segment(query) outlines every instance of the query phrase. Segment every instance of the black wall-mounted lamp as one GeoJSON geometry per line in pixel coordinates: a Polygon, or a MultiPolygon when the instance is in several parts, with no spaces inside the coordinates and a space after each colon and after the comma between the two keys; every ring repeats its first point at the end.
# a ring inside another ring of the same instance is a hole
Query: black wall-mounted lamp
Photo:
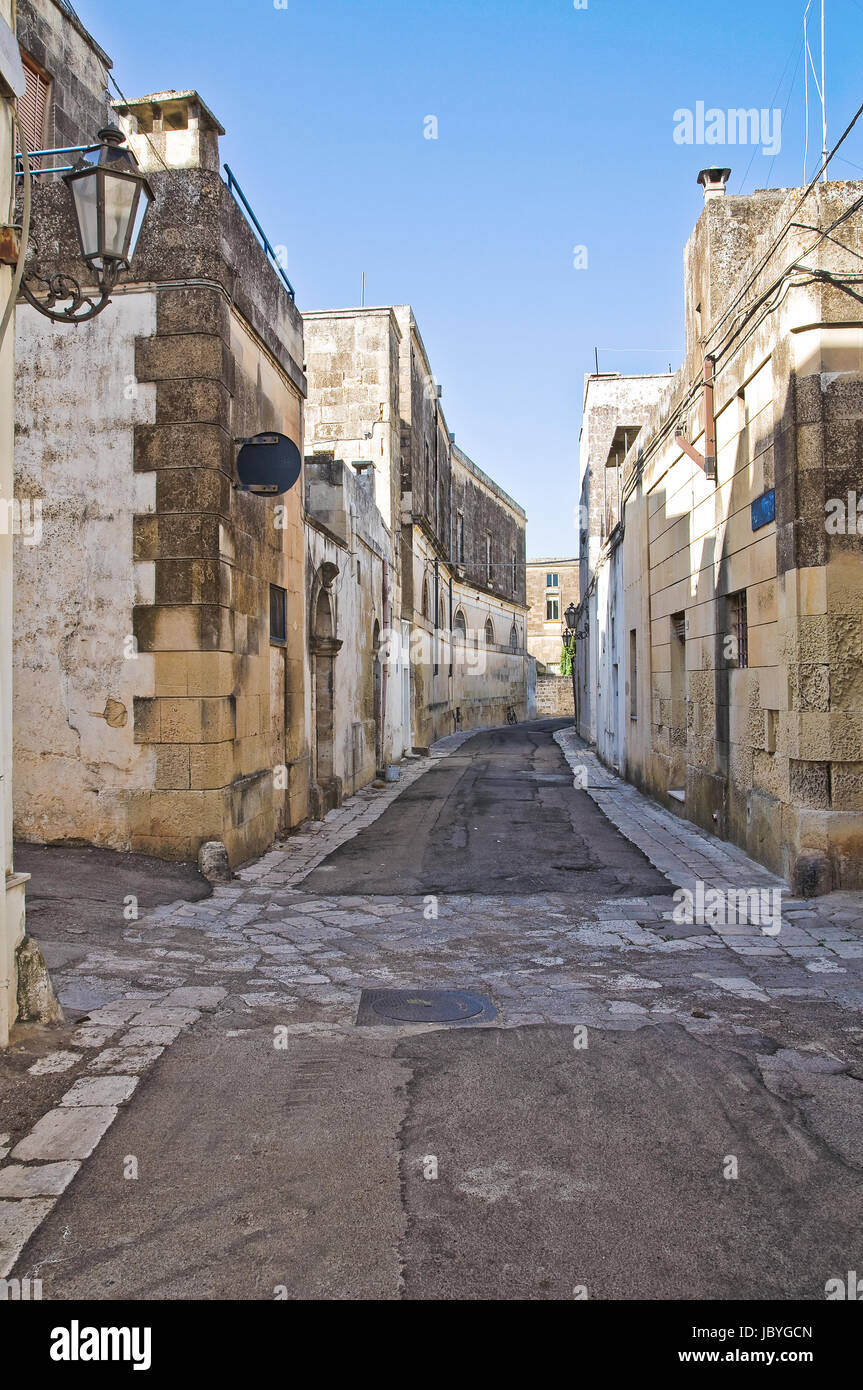
{"type": "Polygon", "coordinates": [[[50,275],[25,274],[21,287],[28,302],[40,312],[56,322],[81,323],[93,318],[107,306],[120,273],[130,265],[143,224],[154,195],[148,180],[140,171],[134,154],[124,146],[125,137],[115,126],[108,126],[98,132],[99,144],[83,154],[73,169],[62,178],[71,191],[82,258],[97,278],[99,299],[88,296],[72,276],[61,273],[50,275]],[[67,308],[57,309],[55,304],[69,300],[67,308]]]}

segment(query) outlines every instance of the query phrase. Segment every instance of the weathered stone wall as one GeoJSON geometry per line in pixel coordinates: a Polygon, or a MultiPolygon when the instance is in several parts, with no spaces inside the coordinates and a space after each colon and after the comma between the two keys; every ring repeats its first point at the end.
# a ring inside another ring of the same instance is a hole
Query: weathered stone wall
{"type": "Polygon", "coordinates": [[[153,656],[133,653],[133,609],[152,581],[133,564],[133,517],[152,515],[156,502],[155,478],[134,472],[134,430],[156,418],[155,388],[135,381],[136,342],[156,330],[156,295],[144,293],[120,297],[97,319],[75,329],[50,326],[31,306],[19,305],[17,315],[16,490],[41,508],[41,541],[18,548],[15,618],[15,833],[32,841],[79,840],[120,848],[131,847],[130,791],[155,782],[155,759],[152,749],[135,744],[134,699],[153,692],[153,656]]]}
{"type": "Polygon", "coordinates": [[[367,460],[373,465],[374,497],[386,525],[394,529],[399,525],[400,497],[399,471],[401,428],[399,405],[399,354],[401,331],[392,308],[321,312],[304,315],[305,347],[308,389],[305,417],[306,453],[312,457],[317,451],[334,452],[347,464],[367,460]]]}
{"type": "Polygon", "coordinates": [[[596,693],[599,681],[599,642],[594,578],[609,537],[620,519],[623,472],[623,458],[618,445],[621,438],[633,445],[652,409],[669,388],[672,380],[666,373],[625,378],[616,373],[586,376],[585,381],[583,423],[580,438],[579,564],[580,628],[585,634],[578,642],[576,659],[579,689],[579,733],[594,744],[599,736],[596,693]]]}
{"type": "MultiPolygon", "coordinates": [[[[13,318],[0,345],[0,507],[0,625],[0,848],[4,885],[0,893],[0,1049],[7,1045],[9,1028],[17,1016],[17,985],[16,952],[24,936],[24,876],[14,873],[12,836],[13,748],[12,713],[13,567],[24,549],[24,535],[15,533],[13,510],[11,525],[9,507],[15,495],[13,471],[13,433],[15,386],[15,326],[13,318]]],[[[13,134],[11,102],[0,96],[0,207],[9,208],[12,190],[13,134]]],[[[0,263],[0,315],[6,307],[11,289],[13,268],[0,263]]],[[[11,0],[0,0],[0,25],[7,27],[6,42],[14,47],[12,32],[13,17],[11,0]]]]}
{"type": "Polygon", "coordinates": [[[422,525],[434,539],[444,559],[452,554],[452,524],[454,513],[452,493],[452,449],[435,378],[410,306],[402,305],[393,309],[401,330],[400,351],[400,404],[402,424],[401,451],[401,490],[404,510],[409,510],[413,523],[422,525]]]}
{"type": "Polygon", "coordinates": [[[401,668],[400,728],[393,741],[424,747],[455,728],[502,722],[510,705],[525,710],[524,512],[450,440],[431,369],[409,305],[392,308],[318,312],[305,315],[310,406],[306,418],[306,452],[334,449],[340,458],[374,463],[375,495],[385,517],[389,506],[397,529],[395,577],[392,589],[392,650],[409,651],[409,682],[401,668]],[[449,631],[459,611],[468,639],[452,641],[449,631]],[[490,583],[485,559],[487,534],[492,536],[494,566],[490,583]],[[463,516],[463,565],[456,555],[458,513],[463,516]],[[486,642],[485,623],[491,619],[495,638],[486,642]],[[439,591],[435,603],[435,564],[439,591]]]}
{"type": "MultiPolygon", "coordinates": [[[[852,287],[863,231],[855,204],[863,184],[831,183],[814,188],[803,212],[796,212],[797,189],[709,201],[686,251],[687,359],[666,399],[655,407],[625,465],[624,610],[620,644],[626,679],[626,775],[704,827],[730,838],[807,893],[863,883],[863,690],[860,612],[863,595],[863,556],[848,493],[859,491],[863,333],[852,287]],[[720,332],[715,397],[717,477],[714,483],[673,441],[680,431],[704,452],[702,353],[720,332]],[[743,299],[765,305],[738,335],[728,311],[735,294],[787,221],[792,221],[743,299]],[[751,505],[774,494],[775,520],[759,526],[751,505]],[[741,595],[746,603],[748,650],[742,653],[737,637],[741,595]],[[841,237],[819,240],[812,227],[841,226],[841,237]],[[834,534],[825,522],[831,511],[843,519],[834,534]],[[817,269],[818,279],[797,272],[800,261],[817,269]]],[[[590,662],[611,621],[610,591],[593,586],[586,651],[590,662]]]]}
{"type": "Polygon", "coordinates": [[[319,816],[373,779],[379,769],[401,758],[401,689],[403,656],[399,640],[385,640],[391,617],[393,558],[392,538],[376,506],[370,474],[359,477],[343,461],[318,455],[306,460],[307,556],[306,583],[312,680],[312,761],[313,809],[319,816]]]}
{"type": "Polygon", "coordinates": [[[572,717],[574,712],[572,683],[570,678],[557,675],[538,675],[536,685],[536,713],[538,718],[564,716],[572,717]]]}
{"type": "MultiPolygon", "coordinates": [[[[52,81],[48,100],[44,148],[74,147],[94,142],[100,128],[113,121],[106,90],[111,61],[80,23],[58,0],[17,0],[17,36],[23,49],[52,81]]],[[[59,166],[69,163],[68,159],[59,157],[45,162],[59,166]]]]}
{"type": "Polygon", "coordinates": [[[526,607],[525,514],[460,448],[452,445],[453,543],[448,553],[454,563],[465,570],[465,578],[477,588],[500,595],[521,607],[526,607]],[[463,518],[463,557],[457,553],[456,538],[459,515],[463,518]],[[491,542],[491,569],[487,563],[489,537],[491,542]]]}

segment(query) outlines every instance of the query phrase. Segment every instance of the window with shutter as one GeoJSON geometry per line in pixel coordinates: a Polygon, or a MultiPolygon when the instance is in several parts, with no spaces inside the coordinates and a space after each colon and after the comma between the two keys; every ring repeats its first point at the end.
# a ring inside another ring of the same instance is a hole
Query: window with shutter
{"type": "MultiPolygon", "coordinates": [[[[46,148],[46,135],[48,99],[50,88],[50,81],[36,66],[26,54],[22,53],[22,60],[25,72],[26,90],[19,100],[18,107],[18,115],[29,150],[34,151],[46,148]]],[[[36,158],[33,162],[34,167],[41,167],[41,161],[36,158]]]]}

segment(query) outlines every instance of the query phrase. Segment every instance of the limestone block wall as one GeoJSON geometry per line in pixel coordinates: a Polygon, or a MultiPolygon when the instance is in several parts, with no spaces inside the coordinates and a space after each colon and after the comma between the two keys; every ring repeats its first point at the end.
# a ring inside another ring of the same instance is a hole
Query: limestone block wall
{"type": "MultiPolygon", "coordinates": [[[[863,348],[856,301],[847,287],[861,243],[860,214],[847,215],[862,185],[827,183],[813,192],[805,226],[786,233],[781,264],[770,267],[772,278],[810,253],[822,277],[798,280],[790,270],[782,298],[751,329],[739,349],[717,358],[715,403],[717,471],[715,484],[676,446],[667,424],[675,411],[698,449],[704,447],[703,400],[683,394],[700,363],[701,339],[689,332],[691,354],[667,402],[654,412],[626,466],[623,651],[626,670],[626,773],[632,780],[699,824],[732,839],[807,894],[860,885],[863,842],[863,690],[860,616],[863,574],[856,510],[860,457],[863,348]],[[811,226],[829,225],[841,217],[842,239],[812,245],[811,226]],[[752,505],[773,501],[776,519],[763,521],[752,505]],[[746,647],[740,650],[741,612],[746,614],[746,647]]],[[[703,333],[711,331],[703,306],[720,316],[731,292],[725,274],[743,276],[793,207],[793,191],[717,201],[707,207],[687,251],[687,305],[701,305],[703,333]]],[[[609,605],[597,605],[596,628],[608,627],[609,605]]]]}
{"type": "Polygon", "coordinates": [[[451,571],[438,560],[437,619],[435,623],[435,554],[432,546],[416,529],[414,559],[414,592],[428,599],[425,612],[420,598],[411,639],[412,727],[415,745],[425,747],[453,731],[505,723],[507,707],[515,708],[519,718],[526,718],[527,692],[526,612],[522,606],[483,592],[451,575],[451,571]],[[450,576],[453,580],[450,603],[450,576]]]}
{"type": "Polygon", "coordinates": [[[452,517],[453,533],[448,554],[452,561],[464,569],[465,576],[474,586],[488,591],[522,606],[526,603],[525,514],[459,447],[452,445],[452,517]],[[457,552],[459,516],[463,522],[463,556],[457,552]],[[488,569],[489,541],[491,565],[488,569]]]}
{"type": "MultiPolygon", "coordinates": [[[[106,93],[111,61],[76,17],[55,0],[17,0],[17,34],[20,45],[50,81],[43,149],[71,147],[94,142],[98,132],[111,118],[106,93]]],[[[47,162],[58,167],[69,162],[58,157],[47,162]]]]}
{"type": "MultiPolygon", "coordinates": [[[[393,643],[401,652],[399,672],[390,673],[401,689],[399,730],[393,732],[393,747],[426,746],[454,728],[501,722],[509,705],[526,708],[525,601],[525,518],[523,510],[450,439],[429,361],[410,306],[388,308],[339,310],[304,314],[309,395],[305,438],[308,457],[332,455],[347,462],[364,459],[373,465],[374,499],[394,539],[392,594],[393,643]],[[461,603],[465,628],[483,635],[455,642],[448,631],[461,603]],[[485,645],[485,622],[492,618],[495,638],[485,645]],[[438,599],[434,600],[434,562],[438,562],[438,599]],[[491,537],[492,569],[487,566],[487,537],[491,537]],[[515,620],[517,649],[513,652],[511,633],[515,620]],[[449,581],[453,580],[453,606],[450,614],[449,581]]],[[[337,529],[344,524],[337,507],[329,518],[318,512],[319,521],[337,529]]]]}
{"type": "Polygon", "coordinates": [[[305,313],[303,317],[308,388],[305,418],[306,453],[311,456],[320,451],[331,452],[348,464],[362,459],[373,464],[374,498],[385,524],[391,528],[398,524],[400,497],[400,465],[399,350],[402,333],[392,309],[384,308],[305,313]]]}
{"type": "Polygon", "coordinates": [[[536,683],[536,715],[540,718],[544,717],[573,716],[573,694],[571,678],[558,675],[538,675],[536,683]]]}
{"type": "Polygon", "coordinates": [[[261,852],[306,811],[309,773],[305,720],[306,631],[303,592],[304,545],[301,484],[274,501],[232,488],[234,439],[270,429],[301,439],[301,396],[217,289],[161,289],[156,336],[138,343],[137,376],[156,384],[156,424],[136,431],[136,470],[156,473],[156,513],[135,518],[136,560],[153,568],[153,600],[136,605],[133,625],[140,650],[154,654],[154,692],[135,701],[135,740],[153,751],[157,764],[154,787],[136,796],[132,848],[172,858],[188,858],[205,838],[223,840],[233,863],[261,852]],[[284,642],[270,639],[270,585],[287,591],[287,628],[284,642]]]}

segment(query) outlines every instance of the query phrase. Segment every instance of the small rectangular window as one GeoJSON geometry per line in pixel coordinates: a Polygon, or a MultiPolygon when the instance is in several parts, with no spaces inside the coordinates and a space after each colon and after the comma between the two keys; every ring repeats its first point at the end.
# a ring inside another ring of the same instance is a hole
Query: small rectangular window
{"type": "Polygon", "coordinates": [[[637,632],[633,628],[630,632],[629,646],[630,716],[631,720],[637,720],[638,715],[637,698],[638,669],[637,664],[637,632]]]}
{"type": "Polygon", "coordinates": [[[546,583],[546,587],[550,589],[555,589],[559,588],[559,575],[555,572],[547,572],[546,583]]]}
{"type": "Polygon", "coordinates": [[[514,550],[512,553],[512,587],[513,593],[517,593],[517,554],[514,550]]]}
{"type": "Polygon", "coordinates": [[[546,601],[546,621],[552,621],[559,620],[559,599],[555,598],[548,598],[546,601]]]}
{"type": "Polygon", "coordinates": [[[463,563],[464,559],[464,516],[460,511],[457,515],[456,550],[456,558],[459,563],[463,563]]]}
{"type": "Polygon", "coordinates": [[[492,566],[492,542],[491,535],[487,533],[486,540],[486,553],[487,575],[489,583],[493,579],[492,566]]]}
{"type": "Polygon", "coordinates": [[[286,644],[286,589],[270,584],[270,642],[278,644],[286,644]]]}

